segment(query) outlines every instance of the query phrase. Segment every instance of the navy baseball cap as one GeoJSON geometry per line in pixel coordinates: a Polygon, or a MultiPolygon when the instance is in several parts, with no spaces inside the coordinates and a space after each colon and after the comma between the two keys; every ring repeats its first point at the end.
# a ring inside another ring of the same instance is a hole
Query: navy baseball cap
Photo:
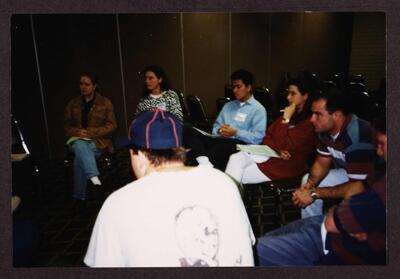
{"type": "Polygon", "coordinates": [[[134,145],[140,148],[153,149],[159,150],[176,148],[182,146],[182,124],[174,114],[158,109],[151,111],[144,111],[137,115],[130,125],[127,137],[122,145],[134,145]]]}

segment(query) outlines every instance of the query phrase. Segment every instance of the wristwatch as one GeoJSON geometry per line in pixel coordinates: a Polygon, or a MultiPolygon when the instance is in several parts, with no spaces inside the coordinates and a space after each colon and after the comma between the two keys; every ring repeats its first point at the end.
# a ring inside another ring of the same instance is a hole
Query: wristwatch
{"type": "Polygon", "coordinates": [[[311,190],[311,196],[313,199],[314,200],[318,199],[317,198],[317,192],[316,194],[315,190],[311,190]]]}

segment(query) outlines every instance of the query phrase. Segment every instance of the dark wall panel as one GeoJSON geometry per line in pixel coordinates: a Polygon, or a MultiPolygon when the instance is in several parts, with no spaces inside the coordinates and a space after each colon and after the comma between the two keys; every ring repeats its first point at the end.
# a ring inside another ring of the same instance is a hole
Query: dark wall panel
{"type": "Polygon", "coordinates": [[[356,13],[354,16],[354,24],[352,42],[352,48],[350,68],[350,74],[363,74],[367,81],[367,88],[370,90],[377,90],[380,88],[382,80],[386,75],[386,32],[385,28],[386,22],[384,13],[356,13]]]}
{"type": "Polygon", "coordinates": [[[328,74],[339,73],[346,76],[349,62],[349,57],[351,45],[352,19],[352,13],[280,13],[271,15],[271,76],[273,92],[281,90],[281,82],[287,71],[294,75],[305,70],[315,73],[324,80],[328,74]]]}
{"type": "Polygon", "coordinates": [[[347,76],[348,67],[351,44],[352,24],[352,13],[339,13],[335,14],[327,13],[304,13],[304,37],[303,35],[304,44],[305,68],[315,73],[319,74],[321,78],[326,78],[329,74],[338,73],[347,76]]]}
{"type": "Polygon", "coordinates": [[[231,42],[232,54],[231,60],[232,66],[232,71],[241,68],[248,70],[255,75],[255,86],[270,86],[269,73],[269,15],[267,14],[260,13],[258,14],[232,14],[231,19],[232,38],[231,42]]]}
{"type": "Polygon", "coordinates": [[[128,121],[132,120],[139,100],[142,95],[143,85],[143,78],[141,72],[145,66],[153,64],[159,65],[164,69],[172,87],[181,91],[183,86],[182,73],[181,44],[180,19],[179,14],[153,14],[149,15],[143,14],[135,15],[119,15],[120,23],[122,50],[122,55],[124,68],[128,121]]]}
{"type": "Polygon", "coordinates": [[[29,149],[36,158],[49,157],[46,139],[46,131],[44,123],[44,116],[42,106],[34,48],[30,20],[29,15],[12,15],[11,42],[11,80],[12,84],[11,89],[12,112],[18,121],[29,149]]]}
{"type": "Polygon", "coordinates": [[[125,130],[125,121],[123,111],[123,106],[118,48],[115,15],[42,15],[34,16],[36,35],[38,43],[38,53],[41,69],[44,92],[46,97],[46,104],[49,127],[51,146],[56,156],[63,156],[65,152],[65,139],[63,129],[63,114],[65,106],[70,99],[79,95],[79,74],[83,71],[91,71],[97,74],[99,81],[100,93],[106,96],[113,102],[119,127],[116,134],[121,133],[125,130]]]}
{"type": "MultiPolygon", "coordinates": [[[[307,69],[323,78],[332,73],[348,73],[352,36],[361,47],[366,38],[372,37],[380,46],[366,56],[361,51],[359,56],[353,55],[353,68],[360,71],[370,66],[362,61],[372,56],[380,74],[384,64],[384,15],[377,16],[370,29],[367,23],[376,14],[366,14],[357,21],[357,28],[353,28],[353,13],[235,13],[230,15],[226,13],[164,13],[157,14],[89,15],[33,15],[48,123],[52,156],[63,156],[65,152],[65,141],[62,125],[63,112],[68,100],[79,94],[78,79],[80,72],[84,70],[94,71],[98,74],[102,93],[111,99],[114,104],[119,127],[116,136],[126,133],[125,123],[131,121],[143,89],[142,69],[149,64],[157,64],[164,68],[174,88],[181,91],[186,87],[185,94],[198,95],[204,103],[208,114],[214,116],[216,112],[215,98],[224,95],[224,85],[230,82],[229,76],[234,69],[245,68],[254,73],[256,86],[266,85],[276,94],[283,90],[282,81],[287,72],[294,74],[307,69]],[[117,17],[120,28],[121,54],[118,46],[117,17]],[[124,81],[121,74],[120,54],[122,58],[124,81]],[[123,97],[123,85],[125,86],[126,101],[123,97]],[[126,104],[127,118],[123,115],[126,104]]],[[[12,23],[12,108],[26,133],[27,140],[38,157],[47,158],[46,133],[29,15],[13,15],[12,23]]]]}
{"type": "Polygon", "coordinates": [[[272,92],[276,93],[280,88],[281,82],[286,72],[297,72],[303,70],[305,58],[304,55],[302,27],[303,19],[303,14],[299,13],[279,13],[275,14],[271,14],[271,76],[272,85],[271,83],[272,92]]]}
{"type": "Polygon", "coordinates": [[[228,14],[209,14],[197,13],[195,14],[184,14],[183,18],[184,28],[185,64],[186,94],[198,95],[202,100],[205,106],[207,114],[215,115],[216,111],[215,98],[224,95],[224,86],[229,80],[229,24],[229,18],[228,14]]]}

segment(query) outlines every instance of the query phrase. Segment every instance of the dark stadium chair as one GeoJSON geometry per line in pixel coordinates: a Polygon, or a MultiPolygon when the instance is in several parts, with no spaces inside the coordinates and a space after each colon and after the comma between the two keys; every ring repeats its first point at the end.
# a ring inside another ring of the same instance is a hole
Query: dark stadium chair
{"type": "Polygon", "coordinates": [[[192,125],[196,127],[207,131],[211,131],[212,126],[205,112],[204,106],[203,105],[199,97],[192,95],[188,95],[186,99],[190,116],[190,119],[192,123],[192,125]]]}
{"type": "Polygon", "coordinates": [[[216,103],[217,115],[220,112],[225,104],[231,101],[231,99],[227,97],[220,97],[216,99],[216,103]]]}

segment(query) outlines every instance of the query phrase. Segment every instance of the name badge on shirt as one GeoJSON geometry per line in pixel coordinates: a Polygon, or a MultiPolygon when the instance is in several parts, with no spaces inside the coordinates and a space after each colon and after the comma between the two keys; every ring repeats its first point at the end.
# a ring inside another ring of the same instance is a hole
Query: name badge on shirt
{"type": "Polygon", "coordinates": [[[238,112],[234,118],[235,121],[241,122],[245,122],[247,115],[247,114],[239,112],[238,112]]]}
{"type": "Polygon", "coordinates": [[[166,104],[164,103],[160,103],[156,105],[158,106],[157,107],[158,109],[166,111],[166,104]]]}

